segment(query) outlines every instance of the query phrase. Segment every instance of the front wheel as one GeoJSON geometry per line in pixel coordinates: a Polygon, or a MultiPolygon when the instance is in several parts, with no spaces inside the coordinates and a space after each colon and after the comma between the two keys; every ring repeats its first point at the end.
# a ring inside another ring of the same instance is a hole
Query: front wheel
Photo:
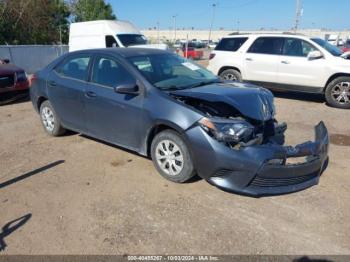
{"type": "Polygon", "coordinates": [[[185,143],[179,134],[174,131],[170,130],[165,130],[156,135],[152,142],[151,149],[151,154],[153,162],[156,168],[161,175],[165,178],[173,182],[182,183],[188,180],[194,176],[195,172],[190,154],[188,149],[185,143]]]}
{"type": "Polygon", "coordinates": [[[242,82],[242,77],[240,73],[240,72],[234,69],[227,69],[223,71],[219,75],[222,80],[229,80],[233,81],[242,82]]]}
{"type": "Polygon", "coordinates": [[[326,100],[328,104],[334,107],[346,109],[350,109],[350,77],[338,77],[329,83],[326,89],[325,94],[326,100]]]}

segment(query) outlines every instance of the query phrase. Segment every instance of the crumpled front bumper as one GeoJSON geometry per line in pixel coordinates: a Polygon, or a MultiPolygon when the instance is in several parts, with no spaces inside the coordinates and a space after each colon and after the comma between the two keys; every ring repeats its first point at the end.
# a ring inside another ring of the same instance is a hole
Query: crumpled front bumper
{"type": "Polygon", "coordinates": [[[326,168],[328,161],[328,154],[329,140],[327,128],[322,121],[315,128],[315,141],[301,144],[294,147],[275,144],[268,144],[252,146],[237,150],[231,149],[208,136],[201,128],[196,127],[188,131],[187,135],[192,145],[192,155],[198,174],[212,184],[224,190],[252,196],[274,195],[295,192],[317,184],[322,173],[326,168]],[[305,157],[301,163],[289,164],[287,160],[299,157],[305,157]]]}

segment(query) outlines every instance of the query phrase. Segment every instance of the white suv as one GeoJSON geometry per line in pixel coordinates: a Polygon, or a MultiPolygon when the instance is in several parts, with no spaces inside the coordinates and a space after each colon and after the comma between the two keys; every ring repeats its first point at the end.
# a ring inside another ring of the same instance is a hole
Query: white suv
{"type": "Polygon", "coordinates": [[[324,94],[327,101],[331,106],[350,109],[350,60],[343,56],[341,51],[336,47],[321,39],[317,38],[309,38],[301,35],[285,34],[245,34],[223,37],[215,49],[210,55],[210,59],[208,69],[222,78],[228,80],[245,81],[254,82],[266,88],[324,94]]]}

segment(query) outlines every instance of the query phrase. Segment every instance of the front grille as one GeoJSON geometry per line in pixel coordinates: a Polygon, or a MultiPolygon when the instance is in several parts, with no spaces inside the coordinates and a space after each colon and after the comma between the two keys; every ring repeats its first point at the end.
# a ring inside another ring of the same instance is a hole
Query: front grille
{"type": "Polygon", "coordinates": [[[4,88],[11,87],[14,85],[14,76],[13,74],[11,75],[0,75],[0,88],[4,88]]]}
{"type": "Polygon", "coordinates": [[[252,186],[263,187],[272,187],[287,186],[300,184],[317,177],[318,176],[318,172],[314,172],[314,173],[302,176],[293,177],[287,178],[269,178],[256,176],[251,183],[252,186]]]}

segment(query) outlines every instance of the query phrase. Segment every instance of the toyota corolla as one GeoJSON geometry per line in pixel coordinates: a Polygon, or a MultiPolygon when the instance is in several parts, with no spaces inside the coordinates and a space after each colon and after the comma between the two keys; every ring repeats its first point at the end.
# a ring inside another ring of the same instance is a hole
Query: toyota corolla
{"type": "Polygon", "coordinates": [[[318,183],[320,176],[325,169],[328,161],[328,132],[322,121],[315,128],[315,140],[306,142],[293,146],[284,146],[284,135],[287,125],[276,121],[273,97],[270,91],[254,85],[229,81],[222,81],[210,72],[196,64],[167,51],[147,49],[127,48],[125,49],[104,49],[73,52],[60,57],[35,75],[30,92],[33,105],[40,115],[41,121],[47,133],[53,136],[60,136],[68,129],[115,144],[150,157],[159,173],[168,180],[180,183],[187,181],[197,174],[210,183],[224,190],[254,196],[270,195],[294,192],[307,188],[318,183]]]}

